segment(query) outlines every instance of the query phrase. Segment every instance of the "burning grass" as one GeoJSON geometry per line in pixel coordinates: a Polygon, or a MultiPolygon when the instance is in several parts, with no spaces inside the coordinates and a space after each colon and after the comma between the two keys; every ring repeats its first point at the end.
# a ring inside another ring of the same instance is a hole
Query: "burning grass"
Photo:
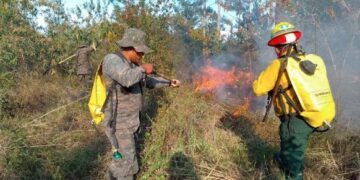
{"type": "MultiPolygon", "coordinates": [[[[157,115],[150,118],[152,122],[151,133],[146,136],[144,148],[142,152],[142,168],[139,178],[146,179],[168,178],[173,179],[279,179],[283,176],[272,160],[273,153],[278,151],[279,147],[278,130],[279,121],[274,117],[265,123],[259,123],[263,115],[249,112],[245,105],[240,107],[242,113],[236,114],[233,108],[229,111],[228,106],[224,106],[207,96],[199,96],[193,93],[190,87],[183,87],[182,91],[168,93],[169,104],[159,109],[157,115]]],[[[345,138],[339,138],[338,132],[332,131],[322,134],[315,133],[312,137],[307,155],[305,174],[306,179],[355,179],[359,177],[359,164],[358,151],[359,143],[353,139],[359,139],[358,135],[349,137],[350,132],[346,133],[345,138]]]]}
{"type": "Polygon", "coordinates": [[[196,85],[195,92],[205,92],[214,93],[220,89],[228,87],[229,88],[237,88],[241,85],[248,85],[252,82],[252,78],[253,74],[249,71],[243,70],[236,66],[232,66],[228,68],[222,68],[216,67],[211,59],[207,59],[205,65],[200,68],[198,72],[194,74],[192,78],[195,85],[196,85]]]}
{"type": "Polygon", "coordinates": [[[245,113],[251,106],[251,102],[253,97],[251,89],[251,85],[253,78],[253,73],[247,70],[243,70],[235,65],[228,68],[224,68],[216,67],[212,59],[208,58],[206,61],[205,65],[200,68],[198,72],[193,75],[193,83],[195,86],[194,92],[204,94],[211,97],[212,96],[231,109],[235,109],[233,115],[238,117],[245,113]]]}
{"type": "MultiPolygon", "coordinates": [[[[139,144],[141,170],[137,178],[141,179],[279,179],[282,175],[272,161],[272,153],[278,151],[278,121],[274,118],[265,123],[259,123],[261,115],[249,112],[250,99],[242,104],[235,108],[219,103],[216,99],[193,92],[193,87],[185,86],[178,89],[167,91],[154,91],[147,94],[147,103],[142,114],[142,127],[137,135],[139,144]]],[[[7,116],[0,121],[0,179],[19,179],[31,177],[35,179],[103,179],[109,161],[111,157],[109,144],[103,134],[99,135],[92,128],[88,122],[88,115],[85,101],[73,102],[80,98],[80,89],[71,78],[67,80],[73,96],[65,90],[61,91],[64,87],[61,78],[40,77],[32,76],[36,83],[28,84],[26,92],[21,86],[14,87],[13,91],[18,93],[19,97],[12,96],[14,104],[40,103],[35,105],[32,111],[14,108],[15,116],[7,116]],[[42,97],[53,101],[35,102],[30,101],[31,96],[42,97]],[[39,86],[43,86],[48,83],[51,88],[41,93],[39,86]],[[48,112],[52,112],[36,120],[28,117],[39,117],[48,112]],[[64,107],[54,111],[59,105],[64,107]],[[40,106],[44,102],[44,107],[40,106]],[[24,99],[23,103],[20,98],[24,99]]],[[[323,134],[316,134],[312,137],[307,155],[305,173],[306,179],[359,179],[360,160],[359,155],[360,139],[357,134],[353,134],[337,127],[338,131],[334,130],[323,134]]]]}

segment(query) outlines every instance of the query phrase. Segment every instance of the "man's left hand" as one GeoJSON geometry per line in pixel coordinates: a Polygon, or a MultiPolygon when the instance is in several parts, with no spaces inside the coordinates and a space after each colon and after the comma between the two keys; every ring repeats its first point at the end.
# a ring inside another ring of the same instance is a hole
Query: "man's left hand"
{"type": "Polygon", "coordinates": [[[170,86],[175,87],[179,87],[181,83],[180,81],[176,79],[172,79],[171,82],[170,86]]]}

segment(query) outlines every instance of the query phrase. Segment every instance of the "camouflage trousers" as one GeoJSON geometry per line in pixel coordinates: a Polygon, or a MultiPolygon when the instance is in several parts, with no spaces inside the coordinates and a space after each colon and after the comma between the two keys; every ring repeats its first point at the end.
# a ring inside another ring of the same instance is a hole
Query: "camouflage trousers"
{"type": "Polygon", "coordinates": [[[107,172],[106,179],[128,180],[132,180],[134,179],[134,175],[138,172],[139,169],[136,154],[135,142],[134,135],[133,131],[124,129],[120,130],[115,130],[114,134],[115,134],[116,139],[119,146],[119,151],[122,155],[122,159],[112,159],[112,160],[109,167],[107,172]]]}

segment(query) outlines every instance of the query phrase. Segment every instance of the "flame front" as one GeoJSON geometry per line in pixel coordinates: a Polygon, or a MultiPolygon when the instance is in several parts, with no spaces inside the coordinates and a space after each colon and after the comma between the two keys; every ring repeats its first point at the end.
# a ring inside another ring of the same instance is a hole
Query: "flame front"
{"type": "Polygon", "coordinates": [[[223,71],[225,70],[218,69],[209,65],[208,65],[201,69],[199,74],[194,76],[193,80],[196,85],[195,92],[213,92],[217,89],[221,87],[228,86],[235,86],[237,81],[239,80],[239,76],[238,78],[235,74],[236,70],[233,66],[229,71],[223,71]]]}
{"type": "Polygon", "coordinates": [[[251,103],[251,96],[249,90],[250,89],[253,76],[253,73],[237,68],[234,66],[225,70],[212,66],[211,60],[208,60],[205,66],[202,67],[193,77],[193,82],[195,85],[195,93],[205,93],[209,94],[214,95],[219,99],[227,103],[235,109],[233,116],[239,116],[245,112],[250,108],[251,103]]]}
{"type": "Polygon", "coordinates": [[[239,117],[244,114],[245,114],[246,110],[247,112],[250,106],[250,98],[246,97],[244,99],[244,103],[239,107],[238,108],[238,109],[233,112],[233,116],[238,117],[239,117]]]}

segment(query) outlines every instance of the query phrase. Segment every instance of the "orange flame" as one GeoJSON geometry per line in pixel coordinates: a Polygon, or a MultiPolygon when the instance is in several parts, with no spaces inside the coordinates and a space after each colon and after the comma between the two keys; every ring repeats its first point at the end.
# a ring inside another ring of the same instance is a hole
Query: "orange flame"
{"type": "Polygon", "coordinates": [[[250,105],[250,97],[247,96],[248,93],[244,93],[241,95],[241,91],[247,90],[252,81],[253,73],[239,69],[234,66],[227,70],[220,69],[212,66],[211,64],[211,60],[208,60],[206,65],[202,68],[201,68],[199,72],[193,76],[193,81],[195,85],[195,92],[209,93],[214,94],[219,89],[223,88],[223,87],[235,89],[234,91],[230,92],[224,92],[224,97],[228,98],[232,96],[232,93],[236,94],[243,97],[231,97],[237,100],[234,102],[242,102],[240,107],[236,108],[235,107],[236,111],[232,114],[237,117],[238,117],[249,109],[250,105]]]}
{"type": "Polygon", "coordinates": [[[196,92],[214,92],[216,89],[227,86],[234,87],[238,86],[237,85],[240,80],[242,85],[246,84],[248,85],[251,83],[253,74],[251,72],[243,71],[239,69],[238,69],[234,66],[232,67],[228,70],[223,70],[212,66],[211,64],[211,60],[207,59],[207,63],[204,67],[199,70],[201,71],[193,76],[193,81],[196,86],[195,91],[196,92]]]}
{"type": "Polygon", "coordinates": [[[246,97],[244,99],[244,103],[236,110],[233,112],[233,116],[235,117],[239,117],[247,112],[250,106],[250,98],[246,97]]]}
{"type": "Polygon", "coordinates": [[[240,79],[235,74],[236,70],[234,66],[229,71],[225,71],[208,65],[201,69],[200,74],[195,76],[193,79],[195,84],[197,85],[195,89],[195,92],[212,92],[217,89],[221,87],[228,86],[235,86],[236,82],[240,79]]]}

